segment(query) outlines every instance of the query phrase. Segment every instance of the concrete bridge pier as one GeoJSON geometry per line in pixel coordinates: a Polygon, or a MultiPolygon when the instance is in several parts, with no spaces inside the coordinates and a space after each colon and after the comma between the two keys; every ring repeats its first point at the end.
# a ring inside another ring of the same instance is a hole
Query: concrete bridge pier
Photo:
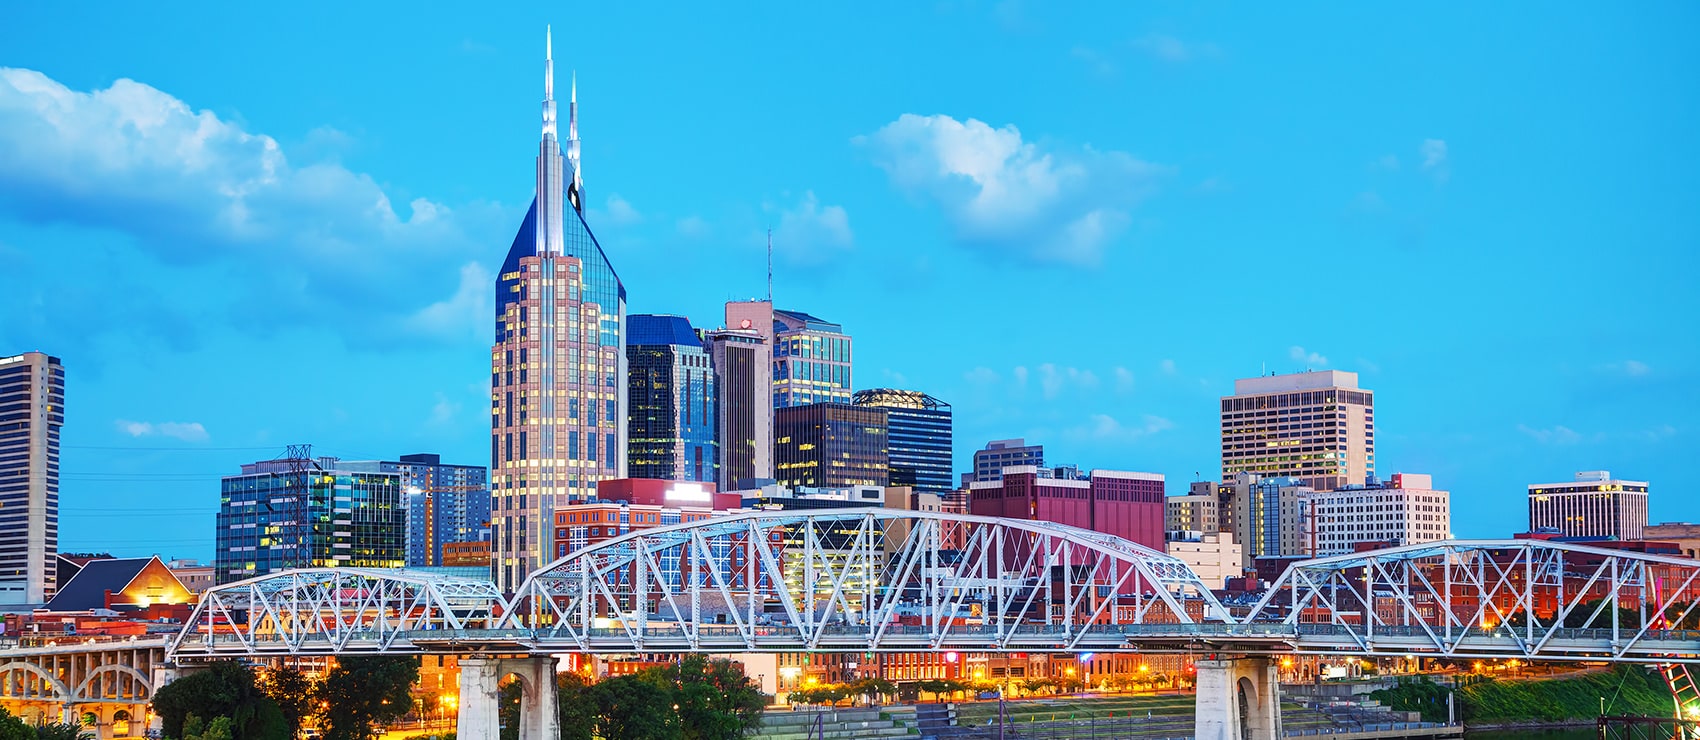
{"type": "Polygon", "coordinates": [[[1275,660],[1264,657],[1235,658],[1197,661],[1197,700],[1195,718],[1195,740],[1276,740],[1282,736],[1278,666],[1275,660]]]}
{"type": "Polygon", "coordinates": [[[516,659],[464,658],[459,660],[461,673],[459,706],[457,718],[457,738],[464,740],[499,740],[499,686],[502,678],[511,674],[517,676],[522,687],[519,716],[519,740],[558,740],[559,736],[556,672],[556,659],[547,655],[516,659]]]}

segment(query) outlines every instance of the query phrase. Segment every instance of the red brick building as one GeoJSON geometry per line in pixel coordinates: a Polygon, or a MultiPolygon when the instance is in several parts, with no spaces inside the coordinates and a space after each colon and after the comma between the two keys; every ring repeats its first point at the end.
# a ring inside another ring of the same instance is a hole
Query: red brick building
{"type": "Polygon", "coordinates": [[[1165,478],[1160,474],[1135,472],[1095,470],[1080,478],[1041,478],[1035,466],[1016,466],[1005,469],[1000,480],[972,482],[969,491],[969,514],[1054,522],[1115,535],[1162,552],[1165,547],[1165,478]]]}

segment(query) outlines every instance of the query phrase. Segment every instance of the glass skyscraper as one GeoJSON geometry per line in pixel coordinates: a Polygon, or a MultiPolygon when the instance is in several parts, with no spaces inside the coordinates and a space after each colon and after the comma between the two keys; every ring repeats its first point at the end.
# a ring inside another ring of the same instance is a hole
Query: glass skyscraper
{"type": "Polygon", "coordinates": [[[917,491],[944,494],[954,491],[952,468],[953,444],[953,426],[951,406],[923,392],[891,389],[860,390],[854,394],[853,403],[858,406],[883,408],[888,416],[889,486],[909,486],[917,491]]]}
{"type": "Polygon", "coordinates": [[[38,352],[0,358],[0,606],[42,605],[54,596],[56,576],[60,433],[64,422],[65,378],[61,359],[38,352]]]}
{"type": "Polygon", "coordinates": [[[851,337],[844,333],[842,326],[802,312],[773,310],[773,380],[775,408],[826,402],[848,404],[851,400],[851,366],[852,346],[851,337]]]}
{"type": "Polygon", "coordinates": [[[718,482],[719,456],[715,425],[716,382],[710,354],[688,320],[680,316],[639,314],[628,317],[629,414],[628,419],[629,477],[640,478],[718,482]]]}
{"type": "Polygon", "coordinates": [[[557,140],[551,45],[546,39],[545,82],[541,137],[536,169],[536,195],[503,264],[496,285],[496,339],[492,352],[491,482],[493,495],[493,575],[501,588],[514,589],[530,572],[553,559],[551,534],[555,507],[593,498],[598,480],[626,477],[627,367],[625,349],[625,290],[584,218],[582,171],[576,117],[576,86],[569,103],[569,128],[565,153],[557,140]]]}
{"type": "Polygon", "coordinates": [[[421,566],[444,566],[444,544],[489,541],[491,496],[487,481],[487,469],[482,466],[443,464],[438,454],[408,454],[395,461],[344,461],[339,466],[342,470],[390,473],[399,474],[406,523],[405,562],[408,567],[421,566]]]}
{"type": "Polygon", "coordinates": [[[339,469],[337,458],[311,458],[306,446],[293,446],[285,458],[242,465],[242,474],[222,478],[220,508],[216,522],[215,576],[221,584],[291,568],[310,567],[400,568],[405,564],[405,518],[400,473],[339,469]]]}
{"type": "Polygon", "coordinates": [[[818,403],[775,410],[775,464],[778,483],[792,487],[841,488],[861,485],[884,486],[889,482],[887,415],[886,409],[838,403],[818,403]]]}

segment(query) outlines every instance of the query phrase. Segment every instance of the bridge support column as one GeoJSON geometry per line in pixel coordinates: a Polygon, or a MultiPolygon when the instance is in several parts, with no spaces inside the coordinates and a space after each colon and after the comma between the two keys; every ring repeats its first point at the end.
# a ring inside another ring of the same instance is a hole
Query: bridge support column
{"type": "Polygon", "coordinates": [[[498,696],[501,660],[463,657],[458,660],[460,671],[460,692],[456,730],[458,740],[499,740],[498,696]]]}
{"type": "Polygon", "coordinates": [[[557,659],[547,656],[535,656],[521,660],[502,661],[508,672],[517,673],[522,680],[523,687],[520,710],[518,740],[559,740],[560,735],[556,669],[557,659]]]}
{"type": "Polygon", "coordinates": [[[558,740],[560,735],[557,694],[556,659],[548,656],[537,656],[527,658],[513,659],[461,658],[460,702],[457,720],[457,738],[464,740],[499,740],[499,686],[502,678],[511,674],[519,676],[522,689],[520,702],[518,740],[558,740]]]}
{"type": "Polygon", "coordinates": [[[1276,740],[1282,736],[1278,668],[1275,661],[1261,656],[1229,659],[1197,661],[1197,701],[1195,713],[1195,740],[1276,740]]]}

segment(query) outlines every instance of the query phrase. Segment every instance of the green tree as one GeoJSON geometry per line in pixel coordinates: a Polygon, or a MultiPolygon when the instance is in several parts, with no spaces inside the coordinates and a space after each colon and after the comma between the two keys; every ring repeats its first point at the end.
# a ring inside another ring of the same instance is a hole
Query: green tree
{"type": "Polygon", "coordinates": [[[24,720],[12,714],[3,707],[0,707],[0,740],[36,740],[36,732],[24,720]]]}
{"type": "Polygon", "coordinates": [[[74,723],[42,723],[35,727],[36,736],[37,740],[90,740],[96,737],[95,733],[82,725],[74,723]]]}
{"type": "MultiPolygon", "coordinates": [[[[1600,608],[1603,600],[1593,600],[1580,605],[1565,616],[1564,627],[1575,628],[1611,629],[1613,620],[1612,607],[1600,608]]],[[[1620,606],[1616,607],[1619,628],[1627,630],[1638,630],[1642,623],[1639,611],[1620,606]]]]}
{"type": "Polygon", "coordinates": [[[674,710],[671,692],[653,676],[629,675],[606,679],[594,685],[592,693],[598,709],[598,734],[605,740],[682,740],[683,736],[678,713],[674,710]]]}
{"type": "Polygon", "coordinates": [[[153,702],[154,711],[161,717],[163,735],[178,738],[185,737],[184,722],[191,715],[206,718],[228,717],[232,740],[284,740],[291,735],[278,705],[265,696],[257,686],[254,674],[248,667],[234,661],[219,661],[175,680],[156,690],[153,702]]]}
{"type": "Polygon", "coordinates": [[[688,740],[737,740],[760,725],[762,712],[769,700],[734,662],[723,659],[709,659],[702,655],[694,654],[686,657],[673,669],[668,672],[683,736],[688,740]]]}
{"type": "Polygon", "coordinates": [[[315,682],[306,674],[291,665],[267,672],[260,686],[263,693],[277,705],[292,736],[300,732],[303,719],[314,714],[314,699],[317,689],[315,682]]]}
{"type": "Polygon", "coordinates": [[[372,727],[374,722],[389,722],[402,718],[412,707],[411,687],[418,679],[419,665],[417,658],[406,656],[359,656],[341,658],[320,684],[319,695],[323,706],[324,734],[327,740],[370,740],[374,735],[372,727]]]}
{"type": "Polygon", "coordinates": [[[557,701],[561,740],[592,740],[598,717],[598,707],[591,693],[592,687],[581,674],[568,672],[557,674],[557,701]]]}
{"type": "Polygon", "coordinates": [[[498,704],[499,740],[517,740],[520,720],[520,707],[523,690],[522,681],[516,679],[499,684],[497,699],[498,704]]]}
{"type": "Polygon", "coordinates": [[[232,740],[232,722],[230,718],[221,716],[206,725],[204,731],[200,729],[199,717],[195,717],[192,728],[189,723],[185,723],[185,733],[182,740],[232,740]],[[195,731],[191,735],[191,730],[195,731]]]}

